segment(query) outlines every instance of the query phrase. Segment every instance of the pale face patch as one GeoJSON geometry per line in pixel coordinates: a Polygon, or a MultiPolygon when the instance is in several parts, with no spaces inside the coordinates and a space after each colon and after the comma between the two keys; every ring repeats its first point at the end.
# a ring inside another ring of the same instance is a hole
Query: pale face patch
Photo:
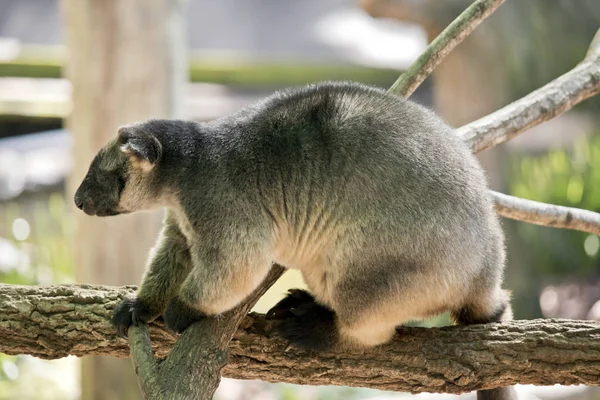
{"type": "Polygon", "coordinates": [[[165,193],[156,193],[148,189],[149,172],[140,167],[138,163],[131,163],[132,157],[128,157],[128,169],[126,182],[119,199],[119,207],[129,212],[156,209],[168,205],[167,197],[165,193]]]}

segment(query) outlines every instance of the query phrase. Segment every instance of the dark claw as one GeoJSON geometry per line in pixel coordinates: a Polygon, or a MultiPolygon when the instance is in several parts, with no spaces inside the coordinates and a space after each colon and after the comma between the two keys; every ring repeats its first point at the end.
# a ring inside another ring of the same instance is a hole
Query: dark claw
{"type": "Polygon", "coordinates": [[[123,327],[118,327],[116,328],[117,332],[118,336],[119,336],[124,339],[128,339],[128,328],[126,329],[123,327]]]}
{"type": "Polygon", "coordinates": [[[133,323],[137,326],[147,323],[156,318],[157,313],[151,311],[151,307],[150,307],[136,298],[125,298],[115,309],[111,321],[112,325],[114,326],[119,336],[126,339],[128,336],[128,329],[133,323]]]}
{"type": "Polygon", "coordinates": [[[133,323],[133,314],[135,299],[131,298],[127,298],[116,307],[113,313],[111,321],[116,330],[118,335],[126,340],[129,326],[133,323]]]}
{"type": "Polygon", "coordinates": [[[173,297],[170,301],[163,315],[164,321],[168,328],[178,333],[181,333],[192,324],[206,317],[207,316],[183,302],[179,297],[173,297]]]}

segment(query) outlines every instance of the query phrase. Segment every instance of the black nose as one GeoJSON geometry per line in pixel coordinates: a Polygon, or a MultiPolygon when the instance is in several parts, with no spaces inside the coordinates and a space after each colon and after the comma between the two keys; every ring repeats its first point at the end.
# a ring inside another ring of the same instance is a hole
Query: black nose
{"type": "Polygon", "coordinates": [[[74,198],[74,202],[77,208],[81,210],[83,210],[83,205],[84,205],[82,200],[76,195],[74,198]]]}

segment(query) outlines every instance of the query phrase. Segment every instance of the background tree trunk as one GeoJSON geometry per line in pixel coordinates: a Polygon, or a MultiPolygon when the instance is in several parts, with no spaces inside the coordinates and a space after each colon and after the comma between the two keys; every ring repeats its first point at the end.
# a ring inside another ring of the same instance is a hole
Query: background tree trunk
{"type": "MultiPolygon", "coordinates": [[[[97,151],[115,135],[120,125],[150,117],[172,117],[178,114],[185,73],[181,1],[177,0],[62,0],[62,8],[69,52],[67,75],[73,86],[73,110],[66,123],[74,138],[74,167],[69,184],[69,198],[85,174],[90,162],[97,151]]],[[[154,242],[161,220],[159,213],[130,215],[114,219],[91,218],[81,213],[75,213],[75,265],[80,266],[75,275],[79,282],[119,285],[137,283],[144,267],[148,251],[154,242]]],[[[82,387],[82,399],[132,399],[141,397],[130,361],[107,357],[88,357],[83,360],[82,387]]]]}

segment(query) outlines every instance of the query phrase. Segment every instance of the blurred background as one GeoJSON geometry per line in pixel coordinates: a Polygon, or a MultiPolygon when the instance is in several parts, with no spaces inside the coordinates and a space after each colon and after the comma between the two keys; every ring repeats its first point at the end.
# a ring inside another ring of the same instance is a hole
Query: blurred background
{"type": "MultiPolygon", "coordinates": [[[[151,116],[209,120],[231,112],[282,87],[326,80],[352,80],[387,88],[441,30],[469,5],[469,0],[219,0],[105,0],[0,0],[0,282],[27,285],[81,282],[114,285],[137,284],[160,225],[160,212],[98,220],[74,211],[71,196],[97,150],[115,134],[117,126],[151,116]]],[[[596,30],[600,27],[600,3],[596,0],[509,0],[461,44],[419,89],[412,98],[436,111],[455,127],[486,115],[561,75],[581,61],[596,30]]],[[[586,101],[571,111],[503,145],[479,154],[494,189],[533,200],[600,211],[600,98],[586,101]]],[[[504,220],[508,252],[506,287],[512,289],[515,318],[567,318],[600,320],[600,238],[586,233],[553,229],[504,220]]],[[[10,357],[0,354],[0,399],[140,399],[130,362],[106,357],[44,361],[27,356],[10,357]]],[[[413,398],[409,395],[362,389],[299,386],[224,379],[215,399],[384,399],[413,398]]],[[[600,399],[598,389],[579,387],[518,387],[523,399],[600,399]]],[[[255,310],[265,311],[290,287],[303,285],[300,275],[288,272],[258,303],[255,310]]],[[[421,324],[429,326],[448,324],[447,315],[421,324]]],[[[455,399],[446,395],[418,395],[417,399],[455,399]]]]}

